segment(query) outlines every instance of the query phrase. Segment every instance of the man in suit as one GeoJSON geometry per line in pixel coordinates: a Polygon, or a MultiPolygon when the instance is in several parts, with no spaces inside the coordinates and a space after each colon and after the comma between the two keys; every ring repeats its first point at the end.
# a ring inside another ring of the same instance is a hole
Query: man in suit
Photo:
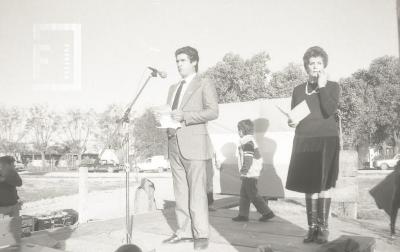
{"type": "Polygon", "coordinates": [[[175,52],[176,62],[179,73],[182,78],[178,83],[170,87],[168,97],[168,103],[172,109],[172,118],[180,123],[181,127],[177,129],[168,129],[168,152],[171,165],[176,206],[175,211],[178,225],[178,229],[174,235],[163,242],[173,244],[183,242],[194,241],[194,249],[198,250],[207,248],[209,235],[208,206],[206,188],[206,162],[212,158],[213,150],[212,145],[207,130],[207,122],[218,118],[218,99],[215,87],[211,81],[201,77],[197,74],[199,58],[197,50],[191,47],[184,47],[179,49],[175,52]]]}

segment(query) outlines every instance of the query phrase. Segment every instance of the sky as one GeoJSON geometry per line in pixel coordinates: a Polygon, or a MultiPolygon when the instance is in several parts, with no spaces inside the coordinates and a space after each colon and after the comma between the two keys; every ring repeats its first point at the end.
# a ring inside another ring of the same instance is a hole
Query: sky
{"type": "Polygon", "coordinates": [[[395,0],[240,0],[78,0],[0,0],[0,104],[25,107],[40,103],[46,103],[55,110],[75,108],[102,110],[111,103],[128,104],[134,97],[148,75],[147,66],[152,66],[168,72],[168,79],[152,78],[133,109],[139,111],[146,107],[165,104],[168,87],[179,80],[175,62],[174,53],[177,48],[188,45],[198,48],[200,57],[199,70],[203,71],[217,63],[229,51],[248,58],[256,53],[266,51],[271,57],[268,67],[273,71],[282,70],[290,61],[301,64],[304,51],[311,46],[318,45],[324,48],[329,55],[328,74],[333,81],[346,76],[361,68],[367,68],[372,59],[385,55],[399,56],[395,0]]]}

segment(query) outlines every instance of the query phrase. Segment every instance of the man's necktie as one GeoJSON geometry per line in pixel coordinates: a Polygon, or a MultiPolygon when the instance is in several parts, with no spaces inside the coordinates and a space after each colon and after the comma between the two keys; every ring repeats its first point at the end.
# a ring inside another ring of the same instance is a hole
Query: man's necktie
{"type": "Polygon", "coordinates": [[[172,110],[176,110],[178,108],[180,97],[182,90],[183,85],[185,84],[185,80],[182,80],[179,86],[174,99],[172,107],[172,110]]]}

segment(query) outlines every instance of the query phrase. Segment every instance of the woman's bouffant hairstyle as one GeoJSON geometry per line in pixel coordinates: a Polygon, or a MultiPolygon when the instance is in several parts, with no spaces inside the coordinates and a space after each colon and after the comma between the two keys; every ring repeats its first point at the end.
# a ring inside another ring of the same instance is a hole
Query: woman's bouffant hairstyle
{"type": "Polygon", "coordinates": [[[239,131],[240,131],[245,135],[250,135],[254,134],[254,124],[250,119],[246,119],[239,122],[237,126],[239,131]]]}
{"type": "Polygon", "coordinates": [[[328,63],[328,55],[321,47],[317,46],[312,46],[314,47],[310,47],[305,53],[303,57],[303,61],[305,70],[307,71],[310,58],[315,57],[320,57],[323,59],[324,67],[325,68],[327,67],[328,63]]]}

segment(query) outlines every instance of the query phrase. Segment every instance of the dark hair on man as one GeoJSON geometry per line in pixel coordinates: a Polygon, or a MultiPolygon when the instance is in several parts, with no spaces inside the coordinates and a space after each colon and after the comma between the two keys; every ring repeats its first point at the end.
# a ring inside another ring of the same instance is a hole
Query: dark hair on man
{"type": "Polygon", "coordinates": [[[198,72],[198,68],[199,58],[198,51],[194,48],[189,46],[185,46],[185,47],[180,48],[175,51],[175,57],[176,57],[180,54],[185,54],[189,57],[190,61],[191,62],[195,61],[197,62],[195,68],[196,72],[198,72]]]}
{"type": "Polygon", "coordinates": [[[15,158],[11,156],[7,155],[5,156],[0,157],[0,163],[3,164],[10,165],[14,164],[15,160],[15,158]]]}
{"type": "Polygon", "coordinates": [[[306,71],[308,71],[308,66],[310,58],[315,57],[321,57],[323,61],[324,65],[324,68],[326,68],[328,64],[328,55],[321,47],[317,46],[312,46],[314,47],[310,47],[305,53],[303,57],[303,61],[306,71]]]}
{"type": "Polygon", "coordinates": [[[142,252],[142,250],[137,246],[133,244],[126,244],[118,248],[115,252],[142,252]]]}
{"type": "Polygon", "coordinates": [[[240,131],[245,135],[250,135],[254,134],[254,123],[249,119],[245,119],[247,120],[241,120],[238,124],[237,126],[239,131],[240,131]]]}

